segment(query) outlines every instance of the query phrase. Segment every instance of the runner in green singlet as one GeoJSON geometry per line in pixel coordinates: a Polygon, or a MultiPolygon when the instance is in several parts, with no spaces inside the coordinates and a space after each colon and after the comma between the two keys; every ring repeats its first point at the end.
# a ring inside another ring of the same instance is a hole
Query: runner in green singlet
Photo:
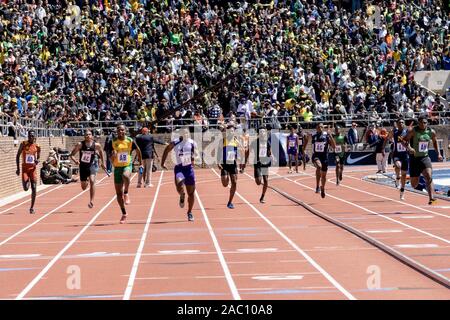
{"type": "Polygon", "coordinates": [[[418,119],[418,125],[409,130],[408,134],[404,140],[405,147],[407,147],[410,154],[410,180],[412,187],[416,188],[418,186],[420,175],[422,174],[426,180],[429,199],[429,205],[435,204],[436,200],[434,197],[434,186],[432,178],[432,164],[428,152],[429,142],[432,141],[435,150],[438,156],[438,161],[442,161],[443,159],[438,147],[435,131],[432,129],[427,127],[428,123],[426,116],[420,116],[418,119]],[[407,144],[409,140],[410,144],[408,146],[407,144]]]}
{"type": "Polygon", "coordinates": [[[336,169],[336,185],[339,185],[342,180],[342,176],[344,167],[345,159],[345,149],[347,142],[347,137],[340,132],[340,128],[337,124],[335,127],[335,133],[334,138],[336,145],[334,152],[335,153],[336,169]]]}

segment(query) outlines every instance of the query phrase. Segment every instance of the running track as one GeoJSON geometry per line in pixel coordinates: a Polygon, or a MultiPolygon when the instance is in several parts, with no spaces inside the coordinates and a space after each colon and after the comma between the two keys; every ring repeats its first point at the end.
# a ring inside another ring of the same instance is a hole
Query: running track
{"type": "MultiPolygon", "coordinates": [[[[197,192],[194,210],[195,222],[187,222],[185,210],[179,208],[171,171],[153,174],[153,188],[137,190],[135,176],[130,189],[131,203],[127,208],[129,216],[127,225],[119,225],[120,211],[116,203],[112,178],[99,176],[95,207],[88,209],[88,192],[81,193],[79,184],[53,186],[38,194],[35,216],[28,214],[28,197],[0,207],[0,299],[292,299],[450,299],[450,290],[409,267],[365,241],[322,219],[277,193],[269,189],[264,204],[259,203],[260,188],[252,180],[253,168],[247,168],[248,175],[239,174],[238,189],[234,202],[236,209],[226,209],[229,190],[222,187],[215,169],[196,170],[197,192]],[[74,283],[74,272],[80,275],[74,283]]],[[[335,187],[334,168],[330,168],[327,185],[327,197],[322,199],[311,190],[315,188],[314,170],[309,167],[297,175],[287,175],[286,167],[272,172],[270,184],[314,208],[371,236],[416,261],[448,278],[450,274],[450,203],[442,200],[435,206],[427,206],[427,197],[407,191],[407,202],[398,201],[398,190],[362,181],[360,177],[377,171],[372,167],[346,167],[341,186],[335,187]]]]}

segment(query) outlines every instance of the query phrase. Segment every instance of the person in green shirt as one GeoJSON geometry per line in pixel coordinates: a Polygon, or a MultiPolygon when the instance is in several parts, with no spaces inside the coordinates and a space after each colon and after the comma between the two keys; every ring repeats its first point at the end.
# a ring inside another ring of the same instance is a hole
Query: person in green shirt
{"type": "Polygon", "coordinates": [[[418,125],[410,129],[404,141],[404,145],[408,150],[410,154],[410,162],[409,166],[410,170],[410,184],[415,188],[418,186],[421,173],[426,181],[426,186],[429,197],[429,205],[435,204],[436,200],[434,197],[434,186],[432,178],[432,164],[428,152],[429,142],[432,141],[435,150],[438,156],[438,161],[442,161],[443,159],[438,147],[435,131],[428,127],[428,121],[425,115],[418,118],[418,125]]]}
{"type": "Polygon", "coordinates": [[[344,168],[345,158],[345,150],[347,142],[347,137],[340,132],[340,126],[336,125],[335,128],[335,133],[334,137],[335,143],[336,145],[334,150],[336,165],[336,185],[339,185],[342,180],[342,176],[344,168]]]}

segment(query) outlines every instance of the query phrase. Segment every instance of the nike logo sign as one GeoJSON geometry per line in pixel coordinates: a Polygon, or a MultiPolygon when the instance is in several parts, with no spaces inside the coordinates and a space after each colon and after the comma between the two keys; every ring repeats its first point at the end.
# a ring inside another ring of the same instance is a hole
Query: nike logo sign
{"type": "Polygon", "coordinates": [[[359,161],[372,155],[372,154],[369,153],[369,154],[356,158],[351,158],[351,153],[348,157],[347,160],[347,164],[351,165],[352,164],[353,164],[359,161]]]}

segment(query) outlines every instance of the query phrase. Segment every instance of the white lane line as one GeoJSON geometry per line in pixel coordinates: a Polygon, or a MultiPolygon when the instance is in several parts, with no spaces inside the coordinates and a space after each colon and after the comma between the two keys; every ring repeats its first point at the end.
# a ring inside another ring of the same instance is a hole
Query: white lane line
{"type": "Polygon", "coordinates": [[[420,216],[406,216],[400,217],[403,219],[431,219],[435,217],[433,216],[427,215],[424,215],[420,216]]]}
{"type": "Polygon", "coordinates": [[[403,248],[436,248],[440,246],[436,244],[401,244],[399,245],[395,245],[396,247],[403,248]]]}
{"type": "Polygon", "coordinates": [[[0,258],[9,259],[14,259],[31,258],[39,257],[42,255],[40,254],[11,254],[9,255],[0,255],[0,258]]]}
{"type": "Polygon", "coordinates": [[[254,253],[261,252],[274,252],[279,250],[276,248],[243,248],[241,249],[237,249],[238,252],[254,253]]]}
{"type": "MultiPolygon", "coordinates": [[[[22,202],[7,209],[0,211],[0,215],[4,213],[22,205],[26,203],[31,201],[30,197],[29,199],[22,202]]],[[[60,185],[60,186],[53,188],[52,189],[42,193],[38,193],[38,194],[36,197],[36,199],[41,197],[49,193],[58,189],[62,188],[65,185],[60,185]]],[[[7,204],[3,205],[6,206],[7,204]]]]}
{"type": "MultiPolygon", "coordinates": [[[[41,221],[54,212],[58,210],[76,199],[82,195],[90,189],[88,187],[87,189],[81,192],[77,195],[73,197],[54,209],[44,215],[40,218],[38,219],[34,222],[30,224],[26,227],[20,230],[12,235],[6,239],[0,242],[0,246],[4,245],[6,243],[24,232],[41,221]]],[[[108,177],[106,176],[100,180],[98,181],[100,182],[104,179],[108,177]]]]}
{"type": "Polygon", "coordinates": [[[160,189],[162,180],[165,171],[162,171],[159,179],[157,188],[154,197],[152,204],[150,208],[145,227],[139,245],[138,249],[135,256],[127,286],[122,300],[129,300],[131,296],[139,264],[142,254],[144,247],[145,241],[147,237],[148,231],[153,214],[160,189]]]}
{"type": "MultiPolygon", "coordinates": [[[[43,277],[50,269],[61,257],[65,253],[83,234],[93,223],[110,205],[115,200],[117,196],[115,194],[110,201],[97,212],[97,213],[77,235],[51,260],[41,272],[37,275],[15,299],[16,300],[22,300],[25,296],[43,277]]],[[[129,180],[132,181],[136,174],[129,180]]]]}
{"type": "MultiPolygon", "coordinates": [[[[443,214],[430,210],[408,203],[404,201],[401,201],[386,197],[376,194],[362,190],[354,188],[344,184],[340,184],[340,186],[363,193],[371,195],[376,197],[395,202],[411,207],[418,209],[422,211],[430,213],[447,218],[450,218],[450,216],[445,214],[443,214]]],[[[349,176],[348,177],[359,181],[363,181],[364,183],[364,180],[363,180],[349,176]]],[[[347,177],[346,175],[343,176],[347,177]]]]}
{"type": "Polygon", "coordinates": [[[161,250],[157,252],[164,255],[168,255],[185,254],[190,254],[199,253],[202,251],[198,250],[191,250],[187,249],[189,250],[161,250]]]}
{"type": "Polygon", "coordinates": [[[255,276],[251,278],[255,280],[266,281],[272,281],[277,280],[275,281],[284,280],[300,280],[304,278],[304,276],[302,275],[288,275],[284,276],[255,276]]]}
{"type": "MultiPolygon", "coordinates": [[[[440,237],[407,224],[376,212],[349,201],[343,199],[332,195],[328,193],[327,192],[327,197],[329,197],[340,201],[356,207],[360,209],[378,216],[404,226],[408,228],[427,235],[431,237],[442,241],[446,243],[450,244],[450,241],[444,238],[440,237]]],[[[303,187],[314,191],[314,189],[310,187],[300,183],[294,181],[288,178],[285,178],[285,180],[292,182],[298,185],[303,187]]]]}
{"type": "Polygon", "coordinates": [[[199,195],[196,190],[195,194],[203,215],[206,224],[211,237],[215,248],[226,279],[234,300],[242,300],[239,294],[235,283],[233,279],[230,271],[226,262],[221,248],[216,237],[208,217],[205,209],[199,195]]]}
{"type": "MultiPolygon", "coordinates": [[[[255,207],[246,199],[237,192],[236,191],[236,195],[248,205],[257,214],[268,224],[286,241],[299,253],[307,260],[329,281],[342,293],[350,300],[356,300],[356,298],[349,292],[336,280],[327,272],[313,259],[303,250],[294,242],[289,238],[279,229],[267,218],[255,207]]],[[[220,178],[217,172],[213,169],[211,170],[220,178]]],[[[248,177],[253,178],[247,174],[246,174],[248,177]]]]}
{"type": "Polygon", "coordinates": [[[368,230],[365,232],[374,234],[385,233],[400,233],[404,231],[397,229],[388,229],[384,230],[368,230]]]}

